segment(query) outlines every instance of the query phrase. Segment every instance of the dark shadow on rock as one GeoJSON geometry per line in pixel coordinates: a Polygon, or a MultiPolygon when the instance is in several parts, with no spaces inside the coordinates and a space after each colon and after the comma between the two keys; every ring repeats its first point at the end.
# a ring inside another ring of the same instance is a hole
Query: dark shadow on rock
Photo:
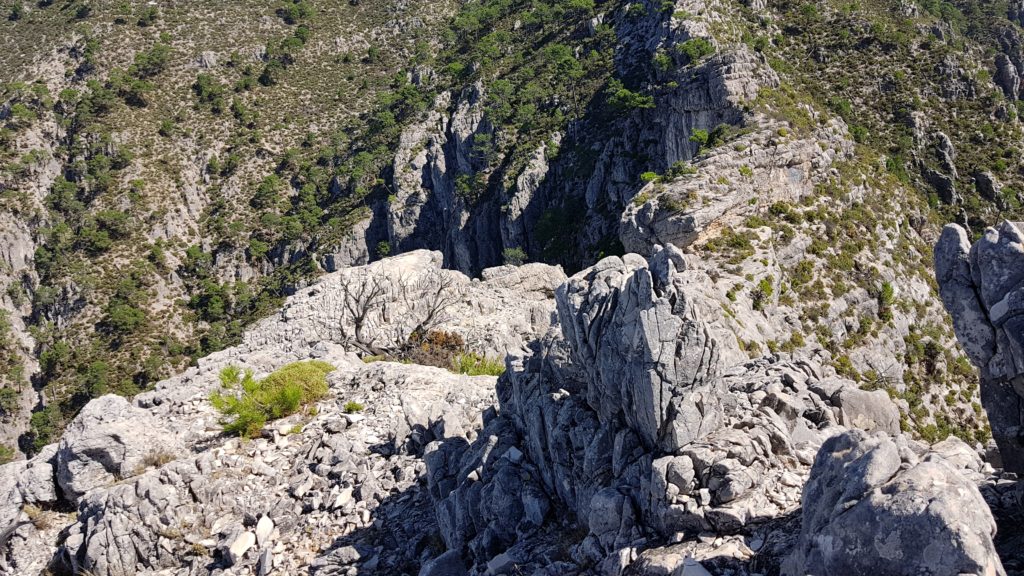
{"type": "Polygon", "coordinates": [[[997,532],[994,542],[999,557],[1008,576],[1024,576],[1024,479],[1013,482],[988,483],[982,486],[982,493],[989,505],[997,525],[997,532]]]}
{"type": "MultiPolygon", "coordinates": [[[[702,566],[712,574],[756,574],[764,576],[779,576],[781,563],[793,548],[799,535],[801,522],[801,513],[799,509],[785,515],[769,519],[762,519],[748,525],[743,535],[744,543],[755,552],[751,558],[737,558],[728,552],[735,552],[735,548],[722,547],[723,554],[715,555],[715,549],[707,544],[702,544],[697,540],[689,539],[676,544],[652,545],[645,555],[658,556],[676,556],[681,563],[684,558],[697,558],[702,566]]],[[[644,576],[647,572],[648,563],[641,559],[626,569],[622,576],[644,576]]]]}

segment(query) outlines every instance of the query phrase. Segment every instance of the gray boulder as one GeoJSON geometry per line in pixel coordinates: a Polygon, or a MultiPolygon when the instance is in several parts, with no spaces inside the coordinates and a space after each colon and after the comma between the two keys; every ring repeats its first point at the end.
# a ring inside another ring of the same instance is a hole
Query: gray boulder
{"type": "Polygon", "coordinates": [[[456,551],[450,550],[423,565],[419,572],[419,576],[468,576],[468,573],[460,554],[456,551]]]}
{"type": "Polygon", "coordinates": [[[30,460],[16,461],[0,466],[0,526],[5,527],[15,522],[21,514],[22,506],[26,504],[41,505],[50,505],[56,503],[58,498],[54,481],[54,466],[57,447],[52,444],[45,447],[30,460]]]}
{"type": "Polygon", "coordinates": [[[856,428],[867,431],[883,431],[891,435],[896,435],[900,433],[900,415],[897,407],[884,390],[867,391],[852,387],[846,387],[837,393],[837,403],[840,409],[840,423],[850,428],[856,428]]]}
{"type": "Polygon", "coordinates": [[[1001,88],[1007,99],[1016,100],[1019,94],[1020,88],[1020,76],[1016,67],[1006,54],[998,53],[995,59],[996,73],[994,79],[995,83],[1001,88]]]}
{"type": "Polygon", "coordinates": [[[809,574],[822,576],[856,574],[897,575],[1005,575],[992,541],[996,529],[995,522],[977,487],[961,475],[940,456],[918,463],[902,461],[898,445],[882,433],[870,436],[859,430],[852,430],[832,437],[824,443],[816,458],[803,493],[802,529],[795,549],[782,565],[782,574],[795,576],[809,574]]]}
{"type": "Polygon", "coordinates": [[[1020,432],[1024,423],[1024,243],[1024,238],[1018,225],[1005,221],[998,228],[988,228],[981,239],[971,247],[966,230],[956,225],[946,225],[935,248],[935,267],[942,300],[953,321],[954,329],[958,339],[971,360],[981,371],[981,397],[1006,469],[1015,472],[1024,472],[1024,437],[1020,432]]]}
{"type": "Polygon", "coordinates": [[[106,395],[90,402],[69,425],[59,443],[57,453],[57,480],[66,498],[75,503],[88,491],[141,473],[147,466],[172,459],[183,450],[176,436],[162,422],[146,410],[133,406],[124,398],[116,395],[106,395]]]}
{"type": "Polygon", "coordinates": [[[141,570],[166,568],[179,565],[191,546],[180,537],[195,526],[202,526],[204,509],[215,510],[216,505],[207,489],[209,483],[195,462],[183,460],[144,475],[131,482],[94,490],[82,498],[78,508],[77,522],[71,526],[60,557],[62,565],[76,573],[84,571],[99,575],[131,575],[141,570]]]}

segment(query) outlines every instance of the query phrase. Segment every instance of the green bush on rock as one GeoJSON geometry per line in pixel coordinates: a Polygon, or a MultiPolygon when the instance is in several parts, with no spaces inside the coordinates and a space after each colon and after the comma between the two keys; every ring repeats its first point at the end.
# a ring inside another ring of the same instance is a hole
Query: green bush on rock
{"type": "Polygon", "coordinates": [[[277,419],[297,412],[300,408],[325,396],[328,390],[326,375],[335,369],[331,364],[321,361],[304,361],[286,365],[261,380],[256,380],[251,370],[243,372],[236,366],[228,366],[221,371],[219,377],[226,392],[216,392],[210,395],[211,404],[224,416],[222,423],[225,432],[247,437],[256,437],[267,421],[277,419]]]}
{"type": "Polygon", "coordinates": [[[503,359],[484,356],[471,352],[467,352],[456,357],[453,362],[453,367],[455,372],[472,376],[486,375],[495,376],[501,376],[505,371],[505,364],[503,359]]]}

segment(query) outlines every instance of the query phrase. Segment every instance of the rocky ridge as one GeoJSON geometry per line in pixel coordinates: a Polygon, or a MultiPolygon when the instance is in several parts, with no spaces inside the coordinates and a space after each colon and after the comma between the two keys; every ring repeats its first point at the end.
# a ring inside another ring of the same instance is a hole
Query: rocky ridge
{"type": "Polygon", "coordinates": [[[87,572],[94,574],[354,574],[704,574],[700,570],[737,574],[836,574],[893,560],[892,574],[944,574],[955,563],[963,573],[1004,574],[993,540],[996,523],[982,499],[1009,493],[973,448],[954,438],[930,447],[900,433],[897,408],[883,391],[865,391],[811,359],[765,358],[729,363],[731,342],[719,340],[703,317],[700,293],[689,288],[686,259],[670,246],[646,260],[638,256],[610,257],[568,279],[557,269],[541,265],[489,269],[479,281],[440,268],[439,253],[417,252],[334,273],[290,299],[280,314],[251,329],[242,345],[218,353],[131,402],[111,395],[91,401],[60,440],[32,459],[0,467],[3,522],[10,527],[4,564],[10,573],[87,572]],[[224,436],[208,397],[223,366],[236,365],[263,373],[309,357],[331,362],[330,394],[311,411],[268,424],[259,438],[247,442],[224,436]],[[428,296],[449,279],[460,288],[433,327],[462,334],[466,342],[509,355],[505,375],[470,377],[431,367],[372,360],[365,348],[383,349],[395,335],[421,324],[428,296]],[[383,279],[390,285],[365,315],[347,316],[345,301],[383,279]],[[848,512],[872,519],[852,524],[833,517],[838,503],[857,502],[848,512]],[[350,400],[366,406],[363,412],[345,412],[350,400]],[[952,520],[951,511],[967,510],[973,515],[952,520]],[[917,543],[932,534],[930,549],[917,543]]]}

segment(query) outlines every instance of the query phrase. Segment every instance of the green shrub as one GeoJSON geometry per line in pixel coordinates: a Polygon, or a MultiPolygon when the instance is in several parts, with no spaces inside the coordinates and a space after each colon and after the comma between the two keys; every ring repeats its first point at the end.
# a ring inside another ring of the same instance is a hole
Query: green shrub
{"type": "Polygon", "coordinates": [[[285,366],[261,380],[256,380],[251,371],[242,372],[238,367],[230,366],[220,372],[221,385],[228,391],[213,393],[210,398],[212,404],[224,417],[222,423],[225,432],[248,437],[256,437],[267,421],[277,419],[297,412],[300,408],[325,396],[329,390],[325,376],[335,368],[326,362],[313,360],[293,363],[285,366]]]}
{"type": "Polygon", "coordinates": [[[640,94],[625,88],[621,81],[613,79],[609,81],[607,91],[609,104],[614,108],[624,111],[630,111],[640,109],[654,108],[654,100],[653,96],[640,94]]]}
{"type": "Polygon", "coordinates": [[[641,174],[640,177],[641,181],[645,183],[655,182],[659,179],[659,175],[652,171],[648,171],[641,174]]]}
{"type": "Polygon", "coordinates": [[[652,65],[660,72],[664,73],[669,71],[673,65],[673,61],[670,55],[662,50],[657,50],[652,58],[652,65]]]}
{"type": "Polygon", "coordinates": [[[250,205],[258,209],[264,209],[269,208],[277,204],[280,199],[280,193],[286,184],[280,177],[275,174],[270,174],[263,179],[258,186],[256,192],[250,200],[250,205]]]}
{"type": "Polygon", "coordinates": [[[709,40],[702,38],[693,38],[676,46],[676,50],[680,53],[686,55],[692,63],[696,62],[705,57],[715,52],[715,48],[709,40]]]}
{"type": "Polygon", "coordinates": [[[209,104],[213,113],[220,113],[225,108],[224,97],[225,88],[210,75],[205,73],[198,75],[196,80],[192,87],[193,92],[195,93],[201,103],[209,104]]]}
{"type": "Polygon", "coordinates": [[[842,355],[834,360],[833,365],[838,374],[856,381],[861,379],[859,372],[855,369],[851,360],[848,356],[842,355]]]}
{"type": "Polygon", "coordinates": [[[18,406],[18,399],[19,395],[18,391],[13,388],[3,386],[5,387],[0,387],[0,410],[2,410],[5,415],[13,415],[18,406]]]}
{"type": "Polygon", "coordinates": [[[343,409],[344,413],[348,414],[352,414],[360,412],[364,410],[365,406],[359,402],[353,401],[349,401],[344,404],[343,409]]]}
{"type": "Polygon", "coordinates": [[[166,44],[160,43],[147,50],[138,53],[135,57],[132,65],[129,69],[129,74],[137,78],[142,79],[150,78],[159,74],[165,70],[169,61],[172,50],[170,46],[166,44]]]}
{"type": "Polygon", "coordinates": [[[813,280],[815,267],[812,260],[802,260],[794,269],[791,278],[791,283],[795,286],[805,285],[813,280]]]}
{"type": "Polygon", "coordinates": [[[311,19],[315,16],[315,10],[312,5],[304,0],[297,0],[286,3],[277,9],[276,13],[280,17],[289,25],[294,25],[304,20],[311,19]]]}
{"type": "Polygon", "coordinates": [[[772,279],[770,277],[760,280],[757,287],[752,294],[752,307],[756,310],[763,310],[766,304],[769,303],[774,292],[772,279]]]}
{"type": "Polygon", "coordinates": [[[505,365],[502,359],[486,357],[472,352],[468,352],[459,355],[454,360],[453,371],[472,376],[484,375],[499,376],[505,372],[505,365]]]}
{"type": "Polygon", "coordinates": [[[626,16],[632,19],[637,19],[641,18],[646,15],[647,11],[643,4],[638,2],[628,4],[626,11],[626,16]]]}
{"type": "Polygon", "coordinates": [[[725,227],[719,236],[710,240],[705,244],[705,248],[709,251],[715,253],[729,253],[731,256],[728,261],[731,264],[738,264],[755,253],[755,249],[752,241],[757,237],[753,232],[746,231],[742,232],[737,232],[730,227],[725,227]]]}
{"type": "Polygon", "coordinates": [[[695,129],[690,136],[689,141],[697,144],[698,149],[698,153],[705,147],[707,146],[709,139],[709,134],[707,130],[701,129],[695,129]]]}
{"type": "Polygon", "coordinates": [[[153,25],[159,17],[159,12],[157,6],[148,6],[142,10],[138,19],[137,24],[140,27],[148,27],[153,25]]]}
{"type": "Polygon", "coordinates": [[[15,449],[9,446],[4,444],[0,444],[0,464],[5,464],[13,461],[17,457],[17,453],[15,449]]]}
{"type": "Polygon", "coordinates": [[[673,180],[688,175],[697,174],[697,168],[684,161],[680,160],[672,164],[664,174],[664,180],[673,180]]]}
{"type": "Polygon", "coordinates": [[[122,335],[131,333],[135,331],[145,323],[146,317],[144,311],[131,305],[120,303],[109,306],[107,311],[107,315],[104,322],[115,334],[122,335]]]}
{"type": "Polygon", "coordinates": [[[517,266],[521,265],[526,262],[528,257],[525,251],[519,247],[512,247],[504,249],[503,253],[503,260],[505,264],[517,266]]]}
{"type": "Polygon", "coordinates": [[[887,282],[883,282],[879,292],[879,304],[884,307],[892,306],[895,301],[895,290],[891,283],[887,282]]]}

